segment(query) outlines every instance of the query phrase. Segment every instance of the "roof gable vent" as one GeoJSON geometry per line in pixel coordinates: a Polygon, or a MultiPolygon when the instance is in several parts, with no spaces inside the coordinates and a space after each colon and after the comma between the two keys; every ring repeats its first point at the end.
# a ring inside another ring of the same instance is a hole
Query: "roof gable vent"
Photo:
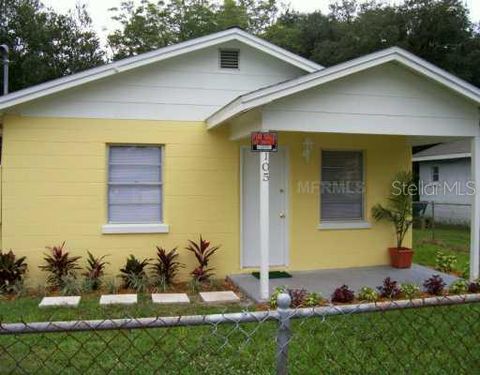
{"type": "Polygon", "coordinates": [[[219,49],[220,68],[223,69],[238,69],[239,67],[239,50],[229,49],[221,49],[220,51],[219,49]]]}

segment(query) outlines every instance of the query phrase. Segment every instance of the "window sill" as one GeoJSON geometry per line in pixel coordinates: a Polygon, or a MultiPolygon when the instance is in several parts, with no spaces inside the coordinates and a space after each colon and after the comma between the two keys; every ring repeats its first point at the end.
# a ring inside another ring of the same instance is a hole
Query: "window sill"
{"type": "Polygon", "coordinates": [[[144,223],[146,224],[106,224],[102,226],[102,234],[131,234],[154,233],[169,233],[169,224],[158,223],[152,224],[144,223]]]}
{"type": "Polygon", "coordinates": [[[324,221],[326,222],[321,222],[318,226],[319,231],[320,230],[334,230],[357,229],[367,229],[371,228],[371,223],[370,223],[366,221],[328,221],[330,222],[324,221]]]}

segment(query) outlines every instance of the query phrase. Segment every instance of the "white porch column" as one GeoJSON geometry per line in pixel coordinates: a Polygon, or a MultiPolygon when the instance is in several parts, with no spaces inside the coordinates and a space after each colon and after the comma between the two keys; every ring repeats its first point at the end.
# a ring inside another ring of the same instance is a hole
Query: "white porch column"
{"type": "Polygon", "coordinates": [[[269,178],[270,180],[269,171],[269,152],[261,152],[260,154],[260,192],[259,197],[260,219],[260,295],[261,299],[269,299],[269,178]]]}
{"type": "Polygon", "coordinates": [[[479,278],[480,256],[480,136],[474,136],[471,141],[471,178],[475,185],[475,193],[472,198],[471,215],[471,224],[470,247],[470,279],[473,280],[479,278]]]}

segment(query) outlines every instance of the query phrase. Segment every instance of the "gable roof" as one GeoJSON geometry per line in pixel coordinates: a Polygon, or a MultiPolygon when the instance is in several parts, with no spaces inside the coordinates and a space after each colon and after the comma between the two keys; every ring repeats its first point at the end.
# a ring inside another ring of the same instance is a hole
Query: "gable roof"
{"type": "Polygon", "coordinates": [[[417,162],[421,161],[438,160],[442,160],[464,158],[469,158],[471,155],[471,151],[470,140],[466,139],[457,141],[439,144],[418,152],[414,154],[412,160],[417,162]]]}
{"type": "Polygon", "coordinates": [[[393,47],[323,69],[316,72],[251,92],[240,96],[210,116],[207,120],[208,127],[212,128],[242,113],[270,102],[344,77],[374,67],[391,62],[396,62],[422,75],[439,83],[480,105],[480,89],[428,62],[398,47],[393,47]]]}
{"type": "Polygon", "coordinates": [[[155,50],[84,71],[40,84],[14,92],[0,98],[0,111],[7,108],[24,103],[94,81],[150,64],[233,40],[238,41],[310,73],[324,68],[322,66],[248,33],[238,28],[232,28],[226,30],[155,50]]]}

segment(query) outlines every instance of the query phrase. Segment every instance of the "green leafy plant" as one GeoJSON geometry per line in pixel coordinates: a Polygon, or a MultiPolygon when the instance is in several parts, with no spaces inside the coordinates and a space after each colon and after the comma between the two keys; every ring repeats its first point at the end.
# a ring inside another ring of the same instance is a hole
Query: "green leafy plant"
{"type": "Polygon", "coordinates": [[[432,295],[438,296],[443,294],[444,288],[447,285],[439,275],[433,275],[433,276],[426,280],[423,284],[424,287],[427,292],[432,295]]]}
{"type": "Polygon", "coordinates": [[[117,294],[119,289],[118,286],[117,281],[115,277],[114,277],[106,281],[105,287],[108,293],[111,294],[117,294]]]}
{"type": "Polygon", "coordinates": [[[83,273],[85,280],[84,284],[87,290],[99,290],[102,284],[102,279],[104,275],[106,266],[109,263],[105,261],[106,255],[100,257],[96,257],[91,253],[87,250],[87,261],[86,272],[83,273]]]}
{"type": "Polygon", "coordinates": [[[454,255],[448,255],[444,253],[441,251],[437,251],[435,259],[435,267],[438,271],[447,273],[451,273],[454,269],[457,262],[457,257],[454,255]]]}
{"type": "Polygon", "coordinates": [[[413,283],[402,283],[400,286],[400,294],[405,298],[409,299],[413,299],[419,297],[421,293],[420,291],[420,287],[417,285],[413,283]]]}
{"type": "Polygon", "coordinates": [[[324,302],[324,298],[318,293],[314,292],[309,292],[306,296],[304,300],[304,306],[309,307],[310,307],[316,306],[324,302]]]}
{"type": "Polygon", "coordinates": [[[278,296],[282,293],[288,293],[287,290],[289,289],[285,286],[280,286],[282,287],[277,287],[273,292],[270,297],[269,304],[271,308],[277,308],[277,302],[278,296]]]}
{"type": "Polygon", "coordinates": [[[120,269],[120,276],[123,282],[123,287],[133,289],[141,292],[147,289],[148,285],[148,278],[146,270],[149,265],[149,259],[138,260],[135,256],[131,254],[127,259],[124,267],[120,269]]]}
{"type": "Polygon", "coordinates": [[[25,274],[27,270],[27,265],[25,261],[26,257],[19,257],[18,259],[11,249],[9,252],[2,252],[0,249],[0,293],[14,293],[18,294],[18,289],[23,282],[25,274]]]}
{"type": "Polygon", "coordinates": [[[64,241],[60,246],[46,247],[50,252],[45,254],[44,258],[45,264],[38,267],[43,271],[48,272],[47,282],[51,288],[62,289],[64,285],[64,280],[66,276],[76,277],[76,271],[80,269],[78,262],[81,257],[79,256],[72,256],[64,249],[65,245],[64,241]]]}
{"type": "Polygon", "coordinates": [[[177,252],[177,248],[174,248],[168,252],[161,247],[157,247],[157,257],[155,261],[152,266],[157,283],[165,290],[169,286],[173,283],[174,279],[178,272],[180,268],[185,266],[177,260],[179,256],[177,252]]]}
{"type": "Polygon", "coordinates": [[[392,223],[395,229],[396,241],[396,247],[401,248],[406,234],[413,222],[412,207],[412,187],[414,187],[414,180],[411,172],[403,171],[396,175],[392,183],[390,194],[386,207],[379,204],[372,207],[372,217],[377,221],[384,221],[392,223]]]}
{"type": "Polygon", "coordinates": [[[362,287],[359,292],[358,295],[358,299],[361,301],[371,302],[375,302],[379,300],[379,295],[377,291],[376,292],[373,288],[367,287],[362,287]]]}
{"type": "Polygon", "coordinates": [[[67,275],[63,277],[62,278],[62,286],[60,290],[60,293],[65,296],[68,296],[77,295],[81,294],[82,290],[81,284],[80,284],[75,276],[71,274],[72,275],[67,275]]]}
{"type": "Polygon", "coordinates": [[[469,282],[465,280],[461,279],[457,280],[456,280],[449,286],[448,291],[451,294],[465,294],[468,292],[469,288],[469,282]]]}
{"type": "Polygon", "coordinates": [[[209,268],[208,266],[212,256],[217,252],[220,246],[210,246],[210,242],[203,239],[201,235],[198,243],[197,243],[189,239],[189,244],[186,249],[194,254],[198,262],[198,266],[191,272],[192,277],[199,282],[203,282],[209,280],[213,276],[213,272],[214,268],[209,268]]]}

